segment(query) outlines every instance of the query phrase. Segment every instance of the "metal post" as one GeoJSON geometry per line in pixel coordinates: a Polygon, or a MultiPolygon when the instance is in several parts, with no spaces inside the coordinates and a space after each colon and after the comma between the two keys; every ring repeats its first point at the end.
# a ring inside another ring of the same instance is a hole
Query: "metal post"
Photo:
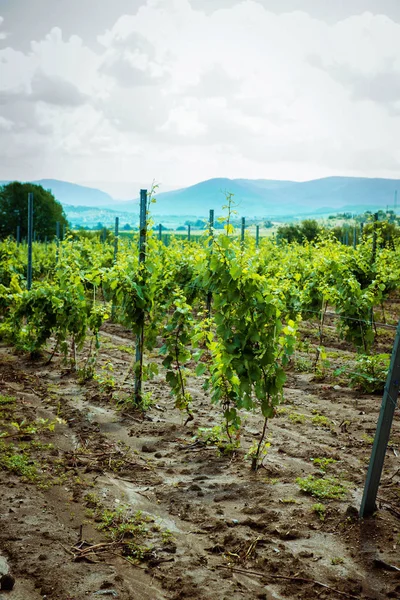
{"type": "Polygon", "coordinates": [[[115,220],[115,224],[114,243],[114,263],[116,263],[117,256],[118,252],[118,246],[119,226],[119,217],[116,217],[115,220]]]}
{"type": "MultiPolygon", "coordinates": [[[[142,381],[143,359],[144,333],[144,311],[142,311],[140,316],[139,331],[136,341],[136,356],[135,379],[135,383],[134,398],[136,403],[139,404],[142,397],[142,381]]],[[[140,271],[140,265],[145,262],[146,254],[146,245],[147,223],[146,215],[147,203],[147,190],[140,190],[140,213],[139,236],[139,273],[140,271]]]]}
{"type": "Polygon", "coordinates": [[[20,230],[20,225],[18,225],[16,231],[16,238],[17,246],[21,245],[20,244],[20,237],[21,239],[20,230]]]}
{"type": "Polygon", "coordinates": [[[400,320],[397,327],[395,342],[393,347],[390,365],[383,394],[382,403],[368,469],[362,501],[359,514],[361,518],[371,515],[375,510],[375,504],[389,438],[392,423],[396,407],[400,383],[400,320]]]}
{"type": "MultiPolygon", "coordinates": [[[[209,215],[209,242],[210,252],[212,252],[213,237],[214,219],[214,210],[210,208],[209,215]]],[[[207,294],[206,302],[206,306],[207,314],[208,318],[211,318],[211,314],[212,294],[210,290],[207,294]]]]}
{"type": "Polygon", "coordinates": [[[29,191],[28,196],[28,255],[27,278],[27,289],[30,290],[32,283],[32,249],[33,227],[33,193],[29,191]]]}
{"type": "Polygon", "coordinates": [[[374,213],[373,231],[372,252],[372,264],[374,264],[376,259],[377,245],[377,229],[378,213],[374,213]]]}
{"type": "Polygon", "coordinates": [[[259,225],[256,225],[256,247],[259,247],[259,225]]]}
{"type": "Polygon", "coordinates": [[[188,238],[187,238],[190,243],[191,237],[191,227],[189,223],[188,228],[188,238]]]}
{"type": "Polygon", "coordinates": [[[63,227],[63,234],[62,238],[64,242],[65,239],[66,233],[66,226],[64,222],[63,227]]]}
{"type": "Polygon", "coordinates": [[[242,217],[241,220],[241,242],[244,243],[245,229],[245,217],[242,217]]]}
{"type": "Polygon", "coordinates": [[[356,249],[357,243],[357,229],[356,225],[354,225],[353,232],[353,248],[356,249]]]}
{"type": "MultiPolygon", "coordinates": [[[[119,217],[116,217],[115,220],[114,244],[114,252],[113,263],[116,264],[118,252],[118,247],[119,225],[119,217]]],[[[111,311],[111,317],[114,322],[115,319],[115,306],[113,301],[111,311]]]]}
{"type": "Polygon", "coordinates": [[[56,262],[58,262],[59,256],[60,235],[60,223],[58,220],[56,223],[56,262]]]}
{"type": "Polygon", "coordinates": [[[37,240],[37,233],[35,230],[33,233],[33,242],[36,242],[37,240]]]}
{"type": "Polygon", "coordinates": [[[212,209],[210,209],[209,214],[209,234],[210,238],[209,241],[209,246],[213,245],[212,244],[212,239],[214,224],[214,210],[212,209]]]}
{"type": "Polygon", "coordinates": [[[160,222],[159,226],[158,237],[159,241],[162,241],[162,225],[160,222]]]}

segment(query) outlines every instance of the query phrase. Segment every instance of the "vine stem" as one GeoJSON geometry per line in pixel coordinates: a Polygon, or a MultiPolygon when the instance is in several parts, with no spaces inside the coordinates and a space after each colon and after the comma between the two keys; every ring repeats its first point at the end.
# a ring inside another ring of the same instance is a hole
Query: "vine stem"
{"type": "Polygon", "coordinates": [[[255,456],[253,458],[251,467],[253,471],[257,471],[258,467],[259,457],[261,450],[265,437],[268,422],[268,418],[266,416],[265,418],[263,428],[260,440],[257,447],[257,451],[255,456]]]}

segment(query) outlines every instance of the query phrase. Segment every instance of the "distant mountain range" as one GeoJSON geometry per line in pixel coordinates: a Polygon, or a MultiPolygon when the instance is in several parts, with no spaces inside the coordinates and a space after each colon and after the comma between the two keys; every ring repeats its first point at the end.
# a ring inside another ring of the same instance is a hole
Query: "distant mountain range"
{"type": "MultiPolygon", "coordinates": [[[[222,213],[222,205],[226,204],[225,192],[234,193],[233,199],[237,204],[236,210],[240,216],[257,217],[270,217],[299,216],[343,211],[360,213],[366,210],[376,210],[394,206],[396,190],[400,190],[400,180],[376,178],[344,177],[329,177],[321,179],[299,182],[261,179],[257,180],[241,179],[215,178],[184,188],[157,194],[157,202],[152,207],[152,213],[158,216],[175,215],[206,217],[212,207],[217,215],[222,213]]],[[[56,198],[67,208],[83,206],[126,213],[138,213],[138,198],[124,201],[116,201],[108,194],[98,189],[52,179],[43,179],[33,182],[41,185],[46,189],[51,189],[56,198]]]]}

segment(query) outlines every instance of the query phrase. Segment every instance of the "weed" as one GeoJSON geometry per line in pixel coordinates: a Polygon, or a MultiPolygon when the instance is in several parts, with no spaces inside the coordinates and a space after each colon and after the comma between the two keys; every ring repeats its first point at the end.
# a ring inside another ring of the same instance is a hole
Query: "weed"
{"type": "Polygon", "coordinates": [[[3,406],[13,404],[16,402],[16,398],[12,396],[2,395],[0,393],[0,406],[3,406]]]}
{"type": "Polygon", "coordinates": [[[321,499],[344,499],[348,491],[347,487],[337,479],[332,477],[321,478],[317,478],[309,474],[309,476],[305,478],[297,478],[296,481],[302,491],[314,497],[321,499]]]}
{"type": "Polygon", "coordinates": [[[252,444],[245,456],[245,459],[253,461],[256,457],[260,464],[262,463],[267,454],[268,449],[272,444],[265,439],[259,449],[259,443],[256,441],[252,444]]]}
{"type": "Polygon", "coordinates": [[[344,563],[344,559],[341,557],[333,557],[335,558],[331,558],[331,564],[334,565],[339,565],[344,563]]]}
{"type": "Polygon", "coordinates": [[[337,460],[330,458],[315,458],[311,459],[314,465],[323,471],[326,471],[328,466],[336,463],[338,461],[337,460]]]}
{"type": "Polygon", "coordinates": [[[23,454],[19,454],[15,453],[10,455],[4,454],[0,454],[0,466],[19,476],[28,481],[35,482],[38,478],[38,471],[37,467],[35,463],[30,456],[23,454]]]}
{"type": "Polygon", "coordinates": [[[306,415],[299,413],[291,413],[288,415],[290,420],[295,423],[301,423],[301,424],[305,423],[306,419],[306,415]]]}
{"type": "Polygon", "coordinates": [[[368,444],[372,445],[374,442],[374,438],[366,434],[363,434],[362,437],[363,441],[368,444]]]}
{"type": "Polygon", "coordinates": [[[385,385],[390,363],[390,354],[378,354],[369,356],[363,355],[358,358],[354,372],[349,376],[351,386],[356,388],[363,392],[370,393],[382,393],[385,385]]]}
{"type": "Polygon", "coordinates": [[[320,503],[317,503],[312,506],[312,508],[313,512],[317,514],[321,521],[323,521],[325,520],[326,512],[326,508],[324,504],[320,503]]]}
{"type": "Polygon", "coordinates": [[[220,425],[217,425],[211,428],[199,428],[197,437],[208,445],[215,445],[222,454],[231,454],[235,452],[240,445],[240,441],[237,429],[233,426],[229,427],[229,437],[225,427],[220,425]]]}
{"type": "Polygon", "coordinates": [[[311,360],[302,357],[298,357],[295,361],[295,370],[298,372],[312,372],[313,370],[313,366],[311,360]]]}
{"type": "Polygon", "coordinates": [[[326,416],[318,414],[316,414],[311,420],[312,424],[316,426],[316,427],[320,427],[330,429],[332,428],[333,424],[326,416]]]}

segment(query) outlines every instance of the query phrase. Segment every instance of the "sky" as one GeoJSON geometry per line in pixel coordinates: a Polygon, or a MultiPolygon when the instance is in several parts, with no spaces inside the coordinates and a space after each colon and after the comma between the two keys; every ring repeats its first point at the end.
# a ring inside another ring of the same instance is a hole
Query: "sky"
{"type": "Polygon", "coordinates": [[[159,182],[161,191],[215,177],[305,180],[334,175],[400,178],[400,0],[169,0],[0,0],[0,180],[54,178],[97,185],[119,197],[129,194],[128,186],[159,182]]]}

